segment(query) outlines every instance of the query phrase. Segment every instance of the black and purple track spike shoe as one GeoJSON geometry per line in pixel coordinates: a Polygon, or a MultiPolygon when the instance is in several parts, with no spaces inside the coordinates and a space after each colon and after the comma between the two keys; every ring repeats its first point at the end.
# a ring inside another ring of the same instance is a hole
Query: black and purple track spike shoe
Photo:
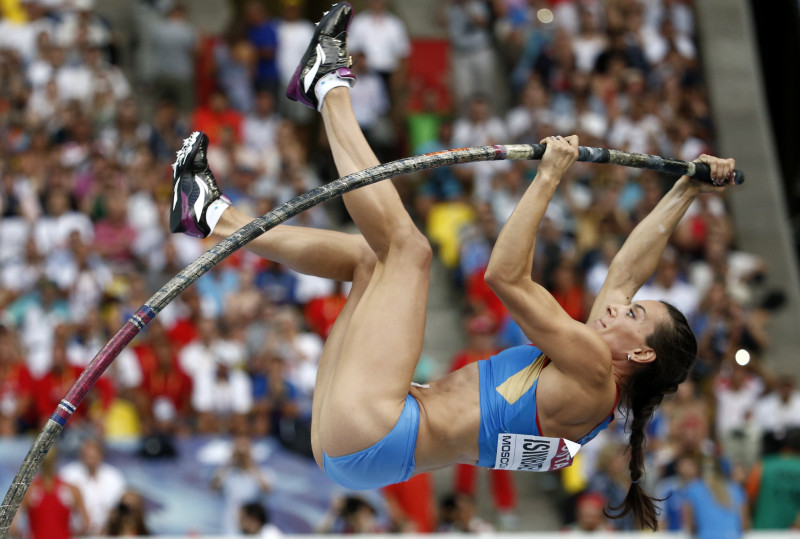
{"type": "Polygon", "coordinates": [[[173,166],[173,196],[170,214],[170,230],[175,233],[181,232],[194,237],[205,238],[211,233],[211,229],[206,222],[206,212],[211,203],[222,196],[212,172],[208,167],[207,158],[208,137],[202,132],[196,131],[184,140],[182,148],[178,151],[176,160],[173,166]]]}
{"type": "Polygon", "coordinates": [[[350,69],[352,62],[347,51],[347,33],[352,17],[352,6],[346,2],[341,2],[332,6],[331,10],[324,14],[317,26],[311,41],[296,70],[288,86],[286,94],[289,99],[302,103],[316,110],[319,104],[314,89],[319,79],[331,72],[335,72],[338,76],[342,78],[355,80],[355,76],[350,69]]]}

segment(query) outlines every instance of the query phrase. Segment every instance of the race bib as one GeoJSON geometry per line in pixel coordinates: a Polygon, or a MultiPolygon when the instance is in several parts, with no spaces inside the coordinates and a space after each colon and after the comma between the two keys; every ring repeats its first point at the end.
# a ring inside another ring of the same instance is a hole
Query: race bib
{"type": "Polygon", "coordinates": [[[561,438],[552,438],[540,436],[500,433],[498,439],[495,469],[542,472],[558,470],[571,465],[574,457],[581,448],[580,444],[561,438]]]}

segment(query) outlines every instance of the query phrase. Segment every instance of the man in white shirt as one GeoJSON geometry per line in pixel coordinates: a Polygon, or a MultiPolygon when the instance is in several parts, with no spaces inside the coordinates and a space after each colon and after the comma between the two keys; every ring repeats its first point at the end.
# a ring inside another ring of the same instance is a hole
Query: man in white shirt
{"type": "Polygon", "coordinates": [[[351,51],[361,51],[365,54],[368,68],[379,74],[384,80],[386,87],[391,90],[392,86],[391,81],[392,75],[402,70],[411,50],[406,27],[400,19],[386,9],[386,0],[370,0],[369,9],[354,15],[348,34],[348,45],[351,51]]]}
{"type": "Polygon", "coordinates": [[[765,387],[764,381],[758,376],[752,375],[746,368],[733,364],[728,372],[724,371],[715,379],[713,389],[717,405],[716,409],[721,413],[716,414],[716,434],[722,445],[723,455],[735,464],[740,464],[747,469],[754,464],[759,454],[759,430],[754,417],[754,409],[759,398],[763,395],[765,387]]]}
{"type": "Polygon", "coordinates": [[[756,404],[755,411],[755,422],[761,429],[764,435],[763,440],[764,444],[763,453],[769,453],[777,451],[779,445],[777,441],[781,439],[789,429],[800,427],[800,392],[797,391],[794,377],[790,375],[784,375],[778,379],[775,390],[761,398],[756,404]]]}
{"type": "Polygon", "coordinates": [[[677,254],[674,250],[666,249],[658,266],[653,279],[642,287],[634,296],[634,300],[643,300],[648,299],[665,301],[673,305],[684,313],[687,319],[691,320],[697,311],[699,300],[699,294],[693,285],[679,278],[677,254]]]}
{"type": "Polygon", "coordinates": [[[125,478],[117,468],[103,461],[104,455],[102,446],[99,440],[89,439],[81,446],[80,461],[73,462],[66,465],[60,470],[60,475],[63,480],[77,487],[80,491],[89,516],[88,531],[93,535],[102,533],[110,512],[119,502],[126,488],[125,478]]]}

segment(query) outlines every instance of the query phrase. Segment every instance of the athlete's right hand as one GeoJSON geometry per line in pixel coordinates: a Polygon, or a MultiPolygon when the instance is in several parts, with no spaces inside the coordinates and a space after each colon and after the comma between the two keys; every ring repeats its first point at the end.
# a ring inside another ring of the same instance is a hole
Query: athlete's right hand
{"type": "Polygon", "coordinates": [[[543,173],[552,175],[555,180],[560,181],[564,174],[569,168],[578,158],[578,152],[579,140],[577,134],[565,137],[557,136],[552,136],[541,140],[540,143],[545,144],[546,148],[545,152],[541,160],[537,174],[543,173]]]}

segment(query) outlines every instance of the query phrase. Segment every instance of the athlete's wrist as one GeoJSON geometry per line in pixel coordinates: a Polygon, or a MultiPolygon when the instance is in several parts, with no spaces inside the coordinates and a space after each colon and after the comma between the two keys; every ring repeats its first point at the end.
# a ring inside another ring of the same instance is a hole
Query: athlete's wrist
{"type": "Polygon", "coordinates": [[[687,176],[682,176],[674,185],[673,190],[676,194],[689,197],[693,199],[700,194],[701,190],[699,186],[687,176]]]}

